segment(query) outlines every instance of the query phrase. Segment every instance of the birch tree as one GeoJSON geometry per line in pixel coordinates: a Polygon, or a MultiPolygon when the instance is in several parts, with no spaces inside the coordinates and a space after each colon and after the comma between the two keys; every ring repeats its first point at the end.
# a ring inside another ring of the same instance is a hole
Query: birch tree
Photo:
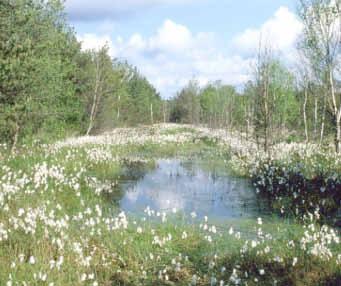
{"type": "Polygon", "coordinates": [[[272,113],[273,97],[271,93],[271,69],[274,59],[271,49],[267,47],[263,48],[260,45],[255,73],[256,91],[254,100],[255,110],[255,132],[258,143],[261,138],[263,141],[263,147],[265,152],[269,152],[269,147],[271,143],[271,133],[270,135],[272,113]]]}
{"type": "Polygon", "coordinates": [[[304,51],[314,69],[316,75],[322,82],[324,89],[324,95],[323,116],[321,132],[321,139],[323,135],[326,112],[330,113],[335,129],[335,148],[336,152],[340,152],[341,136],[341,112],[340,79],[341,75],[340,71],[341,61],[341,2],[338,0],[300,0],[300,16],[304,24],[303,36],[305,44],[304,51]]]}
{"type": "Polygon", "coordinates": [[[114,88],[111,79],[113,75],[112,63],[110,58],[108,54],[108,47],[105,46],[97,52],[94,51],[92,54],[93,68],[94,66],[93,75],[93,81],[92,100],[89,119],[89,124],[85,135],[89,135],[92,130],[94,126],[96,117],[98,113],[100,104],[103,97],[111,92],[113,92],[114,88]]]}

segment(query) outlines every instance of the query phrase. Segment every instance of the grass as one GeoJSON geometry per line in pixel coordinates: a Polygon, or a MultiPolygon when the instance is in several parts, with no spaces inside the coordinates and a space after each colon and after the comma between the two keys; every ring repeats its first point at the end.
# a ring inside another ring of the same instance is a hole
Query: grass
{"type": "Polygon", "coordinates": [[[112,203],[112,197],[119,197],[121,191],[117,183],[120,179],[132,176],[141,176],[155,167],[155,160],[160,157],[195,157],[202,161],[202,168],[215,169],[222,173],[228,170],[230,151],[210,141],[203,140],[198,142],[135,145],[66,147],[56,150],[47,146],[22,149],[15,157],[4,153],[0,174],[0,285],[110,285],[275,285],[340,285],[341,273],[341,248],[339,240],[339,233],[315,223],[314,218],[303,223],[294,219],[282,219],[275,216],[258,222],[252,219],[226,221],[224,225],[214,225],[211,221],[183,220],[181,214],[167,214],[159,216],[154,212],[146,212],[143,217],[126,217],[112,203]]]}
{"type": "Polygon", "coordinates": [[[254,186],[260,191],[260,194],[268,198],[274,209],[283,211],[300,216],[319,208],[320,214],[327,220],[333,222],[340,207],[341,195],[341,171],[340,166],[335,159],[335,157],[327,156],[319,153],[304,157],[304,156],[293,153],[287,161],[273,159],[260,161],[257,168],[253,170],[251,175],[254,186]]]}
{"type": "Polygon", "coordinates": [[[161,132],[162,135],[172,135],[184,133],[191,133],[196,134],[197,132],[194,128],[188,127],[176,127],[174,128],[163,130],[161,132]]]}

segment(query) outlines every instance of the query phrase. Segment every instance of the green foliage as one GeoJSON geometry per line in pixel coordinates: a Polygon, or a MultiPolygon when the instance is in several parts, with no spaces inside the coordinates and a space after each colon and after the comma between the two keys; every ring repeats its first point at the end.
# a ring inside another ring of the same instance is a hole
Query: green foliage
{"type": "Polygon", "coordinates": [[[268,198],[274,208],[279,211],[286,214],[292,214],[300,217],[308,212],[313,213],[318,208],[326,220],[335,219],[340,206],[341,196],[341,172],[340,167],[335,161],[335,157],[327,156],[322,151],[305,157],[298,153],[294,153],[286,160],[278,160],[272,159],[260,160],[257,167],[252,172],[252,180],[255,187],[262,195],[268,198]]]}
{"type": "Polygon", "coordinates": [[[200,122],[200,115],[201,111],[199,93],[199,84],[195,81],[190,81],[188,85],[179,92],[177,96],[174,100],[170,116],[170,121],[173,122],[196,124],[200,122]]]}
{"type": "Polygon", "coordinates": [[[118,215],[112,199],[119,200],[123,193],[116,182],[122,178],[125,182],[126,171],[133,167],[143,171],[156,166],[142,159],[157,156],[164,150],[171,149],[185,154],[196,149],[196,155],[202,152],[207,161],[215,162],[214,157],[220,155],[210,153],[217,149],[201,143],[186,146],[181,144],[175,148],[167,144],[155,145],[138,145],[110,146],[105,145],[64,147],[51,153],[50,146],[30,148],[5,159],[6,168],[0,168],[0,175],[6,207],[0,209],[0,218],[2,230],[0,245],[0,284],[5,286],[8,281],[21,284],[88,285],[185,285],[217,285],[216,281],[238,285],[338,285],[341,277],[339,262],[340,244],[334,242],[336,235],[331,229],[310,222],[305,225],[277,218],[258,221],[251,219],[227,221],[220,225],[213,225],[211,219],[204,221],[194,219],[189,223],[184,222],[182,215],[167,214],[167,221],[162,221],[157,214],[146,217],[118,215]],[[103,152],[119,160],[112,161],[97,156],[103,152]],[[137,161],[136,153],[143,156],[137,161]],[[4,231],[8,230],[8,237],[4,236],[4,231]],[[90,183],[97,182],[97,186],[90,183]]]}
{"type": "Polygon", "coordinates": [[[243,98],[237,93],[234,87],[226,85],[222,85],[219,81],[214,84],[210,84],[203,89],[200,94],[200,103],[202,112],[201,117],[203,121],[208,123],[211,127],[218,126],[231,125],[235,124],[240,121],[240,116],[243,111],[241,110],[242,106],[240,102],[243,98]]]}
{"type": "MultiPolygon", "coordinates": [[[[98,103],[98,112],[94,129],[96,133],[122,126],[135,126],[139,124],[149,124],[156,123],[161,121],[161,111],[162,101],[159,95],[153,86],[149,83],[147,79],[140,74],[137,69],[132,67],[126,63],[120,62],[116,60],[110,61],[109,57],[107,60],[108,65],[107,70],[109,78],[102,83],[111,86],[106,89],[98,103]]],[[[93,95],[90,87],[89,100],[88,106],[91,106],[92,99],[93,95]]]]}
{"type": "Polygon", "coordinates": [[[153,86],[134,68],[126,64],[111,59],[108,53],[108,48],[104,47],[98,51],[81,51],[74,33],[66,22],[62,2],[58,0],[52,1],[21,0],[15,1],[5,0],[0,3],[0,119],[0,134],[1,142],[8,142],[15,145],[19,141],[35,137],[59,138],[71,132],[76,133],[83,133],[87,130],[94,130],[98,132],[122,125],[150,124],[161,120],[161,99],[153,86]]]}
{"type": "Polygon", "coordinates": [[[1,116],[0,127],[2,139],[14,141],[13,137],[19,133],[21,137],[30,135],[42,130],[49,132],[56,131],[55,126],[60,128],[60,134],[64,128],[80,123],[81,103],[75,95],[74,79],[76,71],[74,58],[79,52],[79,45],[73,33],[66,24],[63,13],[63,7],[59,1],[37,1],[21,0],[19,1],[2,1],[0,22],[2,28],[0,34],[1,39],[0,60],[0,102],[1,116]]]}

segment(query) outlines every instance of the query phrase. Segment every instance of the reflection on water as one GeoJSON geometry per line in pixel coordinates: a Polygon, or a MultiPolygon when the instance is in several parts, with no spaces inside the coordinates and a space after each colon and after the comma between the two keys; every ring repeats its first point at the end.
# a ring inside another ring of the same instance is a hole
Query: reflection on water
{"type": "Polygon", "coordinates": [[[266,213],[265,204],[257,200],[255,194],[247,180],[229,177],[222,177],[212,172],[203,171],[199,164],[191,162],[183,162],[175,160],[159,160],[157,164],[157,168],[136,181],[127,181],[122,183],[122,187],[124,191],[123,196],[119,203],[121,208],[126,212],[135,213],[140,213],[148,206],[152,209],[159,211],[172,211],[173,208],[188,214],[195,211],[198,216],[207,215],[212,218],[223,219],[228,218],[251,217],[257,217],[266,213]]]}

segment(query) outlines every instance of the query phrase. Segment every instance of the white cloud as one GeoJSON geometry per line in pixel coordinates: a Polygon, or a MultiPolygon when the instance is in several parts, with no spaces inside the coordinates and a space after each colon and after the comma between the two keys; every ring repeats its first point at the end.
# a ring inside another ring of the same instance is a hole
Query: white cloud
{"type": "Polygon", "coordinates": [[[187,27],[168,19],[149,37],[136,33],[127,38],[120,37],[113,39],[108,35],[101,36],[89,34],[79,37],[83,42],[83,48],[95,48],[107,43],[110,49],[111,56],[126,60],[137,67],[161,93],[165,97],[172,96],[191,79],[194,77],[203,85],[211,81],[221,80],[225,83],[239,86],[246,82],[250,77],[252,66],[258,47],[260,35],[271,43],[273,47],[282,51],[288,61],[292,61],[294,57],[294,44],[302,28],[301,22],[287,8],[281,7],[275,14],[258,29],[248,29],[231,41],[233,48],[230,52],[219,45],[216,35],[212,33],[194,33],[187,27]]]}
{"type": "Polygon", "coordinates": [[[242,34],[238,35],[233,41],[234,46],[240,51],[246,54],[254,54],[258,48],[261,39],[263,45],[270,45],[273,49],[284,52],[291,52],[295,45],[298,36],[301,32],[303,28],[302,24],[295,14],[290,11],[287,7],[280,7],[272,17],[259,28],[253,28],[245,30],[242,34]]]}
{"type": "Polygon", "coordinates": [[[98,0],[94,1],[74,0],[66,0],[65,4],[66,10],[69,16],[73,20],[84,21],[88,21],[108,19],[117,19],[122,17],[128,14],[136,12],[141,10],[147,8],[159,5],[163,5],[167,4],[172,5],[184,4],[196,1],[194,0],[98,0]]]}
{"type": "Polygon", "coordinates": [[[175,23],[170,20],[166,20],[162,26],[158,30],[157,34],[149,39],[149,46],[151,50],[157,50],[175,52],[186,50],[189,48],[194,40],[192,35],[188,28],[184,26],[175,23]]]}
{"type": "Polygon", "coordinates": [[[201,85],[220,79],[226,83],[238,85],[242,84],[248,78],[249,60],[242,59],[240,56],[235,56],[229,57],[220,52],[216,46],[216,42],[215,35],[211,33],[201,33],[193,34],[186,26],[178,24],[170,20],[165,20],[153,35],[147,38],[137,33],[133,34],[130,38],[126,39],[119,37],[115,40],[111,40],[110,35],[98,36],[91,34],[86,34],[78,38],[82,43],[83,49],[97,49],[105,44],[109,45],[111,56],[127,60],[138,67],[143,74],[153,83],[163,96],[168,97],[174,95],[179,89],[187,84],[189,80],[195,77],[201,85]]]}
{"type": "Polygon", "coordinates": [[[81,41],[82,50],[98,50],[104,46],[107,46],[109,49],[109,53],[112,57],[116,57],[118,53],[115,46],[114,45],[110,36],[108,35],[98,36],[94,34],[86,33],[88,34],[81,35],[77,35],[77,38],[80,43],[81,41]]]}

